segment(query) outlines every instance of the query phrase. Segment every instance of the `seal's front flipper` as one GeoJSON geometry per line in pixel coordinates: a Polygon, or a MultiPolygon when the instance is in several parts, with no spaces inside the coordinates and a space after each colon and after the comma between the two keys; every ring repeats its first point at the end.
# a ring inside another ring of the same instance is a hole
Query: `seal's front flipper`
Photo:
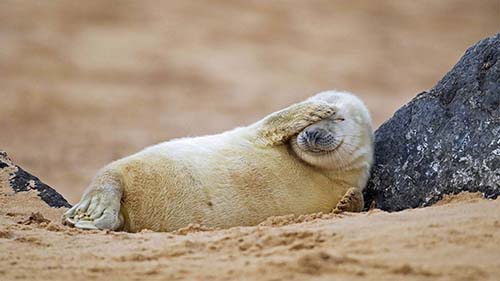
{"type": "Polygon", "coordinates": [[[332,115],[336,112],[336,107],[323,101],[305,101],[291,106],[268,116],[262,120],[252,125],[257,131],[257,142],[263,145],[268,146],[284,144],[286,142],[293,136],[301,132],[303,129],[312,124],[322,120],[332,115]]]}
{"type": "Polygon", "coordinates": [[[337,214],[344,212],[361,212],[363,208],[364,204],[363,194],[359,188],[350,188],[338,203],[336,207],[333,211],[336,215],[337,214]]]}

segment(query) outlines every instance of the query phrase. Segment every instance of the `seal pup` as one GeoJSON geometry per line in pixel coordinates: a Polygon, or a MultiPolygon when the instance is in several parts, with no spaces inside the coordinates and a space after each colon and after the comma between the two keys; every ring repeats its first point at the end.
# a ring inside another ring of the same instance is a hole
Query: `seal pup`
{"type": "Polygon", "coordinates": [[[156,231],[172,231],[195,223],[209,227],[227,228],[234,226],[256,225],[270,216],[324,212],[361,211],[363,206],[362,190],[366,185],[373,160],[373,134],[369,112],[363,102],[355,96],[345,92],[327,91],[271,114],[250,126],[237,128],[220,134],[200,137],[175,139],[149,147],[137,153],[113,162],[101,169],[94,178],[78,203],[63,215],[63,222],[81,229],[105,229],[135,232],[145,229],[156,231]]]}

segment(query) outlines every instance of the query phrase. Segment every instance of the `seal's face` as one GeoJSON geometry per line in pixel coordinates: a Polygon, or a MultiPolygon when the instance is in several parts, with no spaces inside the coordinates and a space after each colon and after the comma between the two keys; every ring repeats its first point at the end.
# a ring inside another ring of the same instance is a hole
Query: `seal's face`
{"type": "Polygon", "coordinates": [[[318,99],[333,104],[338,108],[337,112],[328,118],[307,127],[295,137],[291,141],[292,150],[297,154],[297,156],[309,164],[322,168],[329,169],[345,169],[351,167],[361,160],[370,164],[372,163],[373,140],[370,116],[364,104],[357,98],[349,94],[336,92],[323,92],[310,99],[318,99]]]}
{"type": "Polygon", "coordinates": [[[340,123],[345,121],[345,118],[341,117],[332,118],[332,117],[309,126],[305,129],[297,136],[296,141],[297,146],[303,151],[315,154],[323,154],[333,152],[342,145],[345,136],[340,133],[342,125],[340,123]]]}

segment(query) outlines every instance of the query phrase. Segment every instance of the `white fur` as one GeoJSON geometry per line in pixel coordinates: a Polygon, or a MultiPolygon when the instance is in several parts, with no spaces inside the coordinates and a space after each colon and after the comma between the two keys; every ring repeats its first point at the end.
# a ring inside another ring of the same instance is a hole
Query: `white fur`
{"type": "Polygon", "coordinates": [[[273,114],[250,126],[239,128],[217,135],[172,140],[149,147],[140,152],[109,164],[98,173],[79,203],[65,214],[65,220],[82,228],[106,228],[115,229],[124,220],[124,230],[137,231],[146,228],[158,231],[170,231],[195,223],[213,227],[226,227],[257,224],[270,216],[332,211],[349,188],[364,189],[373,157],[373,144],[370,118],[367,109],[359,99],[349,94],[330,91],[321,93],[305,101],[273,114]],[[296,147],[296,135],[305,128],[339,116],[346,119],[336,127],[343,135],[344,144],[334,151],[318,157],[302,151],[296,147]],[[97,204],[90,213],[85,202],[98,198],[97,204]],[[111,197],[102,186],[113,186],[116,190],[111,197]],[[88,212],[91,219],[84,217],[88,212]],[[117,210],[117,203],[122,210],[117,210]]]}

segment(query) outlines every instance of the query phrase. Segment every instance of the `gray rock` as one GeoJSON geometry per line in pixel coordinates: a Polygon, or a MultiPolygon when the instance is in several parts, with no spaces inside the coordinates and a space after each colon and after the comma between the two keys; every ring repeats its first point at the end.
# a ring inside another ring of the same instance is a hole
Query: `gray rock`
{"type": "Polygon", "coordinates": [[[72,207],[65,198],[52,188],[42,182],[36,177],[32,175],[13,163],[5,151],[0,151],[0,183],[1,187],[5,186],[11,189],[15,192],[25,192],[31,190],[35,190],[40,198],[51,207],[72,207]]]}
{"type": "Polygon", "coordinates": [[[482,192],[486,198],[496,198],[500,193],[500,33],[495,36],[484,39],[468,49],[465,54],[453,68],[434,88],[418,95],[409,103],[400,109],[375,132],[375,162],[369,183],[365,193],[366,207],[374,200],[378,208],[389,211],[393,211],[430,205],[441,199],[444,194],[455,194],[463,191],[482,192]]]}

